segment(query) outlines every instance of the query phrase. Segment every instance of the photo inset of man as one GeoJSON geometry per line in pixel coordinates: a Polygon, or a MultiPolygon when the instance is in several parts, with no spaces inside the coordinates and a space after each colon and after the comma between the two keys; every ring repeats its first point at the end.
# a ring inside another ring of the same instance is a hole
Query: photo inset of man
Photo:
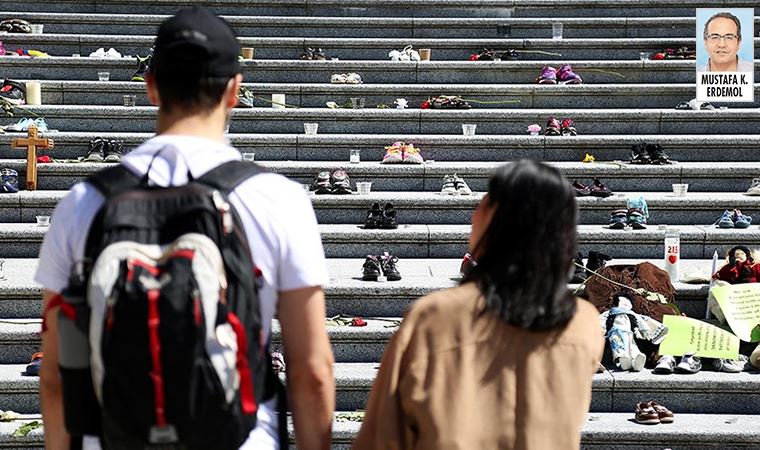
{"type": "Polygon", "coordinates": [[[752,72],[754,68],[753,62],[741,59],[737,54],[741,45],[742,35],[741,23],[738,17],[728,12],[720,12],[710,17],[705,23],[703,35],[704,45],[709,57],[706,64],[697,68],[697,72],[727,72],[744,71],[752,72]]]}

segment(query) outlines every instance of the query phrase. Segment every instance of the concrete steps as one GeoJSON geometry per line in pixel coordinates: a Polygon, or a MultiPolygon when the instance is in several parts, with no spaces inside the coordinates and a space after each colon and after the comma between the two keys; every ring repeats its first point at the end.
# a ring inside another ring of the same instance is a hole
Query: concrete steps
{"type": "MultiPolygon", "coordinates": [[[[733,134],[744,133],[760,125],[760,109],[750,108],[721,110],[687,111],[671,109],[613,109],[601,110],[579,109],[524,109],[424,110],[366,109],[358,110],[321,108],[287,109],[254,108],[234,110],[230,126],[230,133],[301,133],[305,122],[321,123],[320,132],[333,133],[382,134],[390,129],[399,134],[461,134],[461,123],[476,123],[480,134],[524,134],[527,126],[533,123],[545,124],[549,116],[573,118],[579,135],[590,134],[618,135],[623,134],[733,134]]],[[[91,106],[52,106],[45,105],[26,108],[45,119],[50,129],[62,131],[76,131],[153,132],[156,111],[155,107],[91,106]]],[[[8,119],[7,123],[17,122],[8,119]]]]}
{"type": "MultiPolygon", "coordinates": [[[[356,72],[360,74],[365,83],[442,84],[534,84],[543,66],[558,67],[568,62],[581,74],[586,86],[600,84],[658,84],[657,89],[671,89],[671,85],[695,83],[696,63],[692,60],[641,61],[637,55],[627,60],[593,60],[582,58],[572,60],[558,56],[544,55],[534,60],[526,60],[521,56],[516,60],[488,61],[468,61],[464,58],[450,61],[394,62],[386,58],[391,46],[374,60],[309,61],[300,59],[301,50],[278,55],[280,59],[255,59],[241,62],[245,82],[256,83],[329,83],[331,74],[356,72]]],[[[115,81],[129,81],[136,67],[135,58],[109,59],[89,58],[89,52],[73,58],[70,54],[39,59],[15,57],[0,57],[0,67],[9,78],[50,80],[95,81],[99,71],[110,71],[110,85],[115,81]]],[[[496,50],[508,50],[508,45],[497,45],[496,50]]]]}
{"type": "MultiPolygon", "coordinates": [[[[379,179],[371,174],[354,176],[353,182],[369,181],[389,191],[376,191],[367,196],[353,195],[311,195],[318,221],[325,224],[363,224],[370,206],[377,201],[381,206],[390,201],[398,211],[400,224],[424,223],[429,224],[469,224],[471,215],[482,196],[482,192],[475,192],[472,196],[444,195],[439,192],[442,174],[430,174],[424,179],[404,179],[402,174],[396,174],[384,179],[379,179]],[[390,189],[401,184],[419,185],[429,188],[429,192],[395,192],[390,189]]],[[[700,224],[705,227],[716,222],[725,209],[740,209],[747,215],[760,217],[760,198],[736,193],[691,193],[684,197],[675,197],[670,193],[637,191],[633,192],[618,191],[608,198],[587,197],[579,198],[580,222],[586,224],[607,225],[610,211],[626,207],[627,198],[643,196],[647,202],[650,213],[650,225],[655,226],[659,224],[677,225],[700,224]]],[[[34,193],[5,194],[0,197],[0,223],[34,222],[37,215],[49,215],[67,191],[38,191],[34,193]]],[[[484,190],[488,173],[481,173],[476,178],[466,178],[472,189],[484,190]]],[[[614,188],[617,180],[605,179],[605,183],[614,188]]],[[[289,176],[298,179],[299,174],[285,172],[289,176]]],[[[319,170],[315,168],[309,172],[309,182],[312,174],[319,170]]],[[[358,171],[350,170],[353,177],[358,171]]],[[[673,178],[673,182],[684,181],[673,178]]],[[[457,169],[452,169],[447,173],[452,173],[457,169]]]]}
{"type": "MultiPolygon", "coordinates": [[[[694,84],[677,84],[665,86],[655,84],[603,85],[491,85],[425,84],[368,84],[354,85],[328,84],[330,75],[326,74],[321,83],[258,83],[245,85],[255,97],[254,104],[258,107],[271,107],[271,94],[285,93],[288,104],[304,108],[323,108],[327,102],[333,101],[341,105],[349,104],[350,97],[363,97],[366,101],[366,107],[373,108],[380,103],[394,108],[393,102],[398,97],[406,98],[413,110],[427,99],[441,94],[461,96],[469,102],[473,108],[559,108],[567,104],[566,96],[574,96],[574,108],[588,107],[603,108],[673,108],[681,102],[689,100],[694,94],[694,84]]],[[[71,81],[42,82],[43,97],[42,102],[46,105],[123,105],[123,94],[136,95],[136,105],[149,106],[144,86],[140,83],[127,82],[71,81]]],[[[760,105],[760,100],[756,103],[736,105],[745,108],[760,105]]],[[[760,98],[760,83],[755,86],[760,98]]]]}
{"type": "MultiPolygon", "coordinates": [[[[622,413],[591,413],[581,431],[582,441],[582,450],[660,450],[666,448],[697,450],[747,450],[756,448],[760,443],[760,435],[754,426],[756,418],[751,415],[725,414],[677,414],[674,424],[645,427],[632,422],[633,412],[622,413]]],[[[26,415],[27,419],[10,423],[0,423],[0,448],[7,449],[42,450],[43,446],[42,430],[35,430],[25,437],[10,437],[11,433],[22,424],[40,418],[36,415],[26,415]]],[[[333,450],[349,450],[352,441],[359,429],[361,423],[346,420],[344,414],[339,411],[333,424],[333,450]]]]}
{"type": "MultiPolygon", "coordinates": [[[[202,2],[230,15],[244,45],[256,47],[256,60],[243,62],[246,84],[259,98],[283,92],[294,109],[272,110],[266,101],[257,100],[258,109],[234,111],[229,138],[241,151],[256,151],[256,162],[305,184],[321,169],[346,168],[353,181],[373,181],[371,196],[312,196],[332,276],[326,288],[328,314],[369,317],[367,328],[327,327],[337,359],[338,411],[363,409],[382,352],[405,308],[419,296],[455,285],[469,232],[469,218],[494,168],[506,161],[527,157],[551,161],[571,179],[601,178],[617,195],[604,199],[580,198],[580,251],[598,250],[614,256],[612,263],[634,263],[649,259],[661,265],[664,236],[657,223],[680,226],[684,274],[709,274],[713,250],[722,254],[735,243],[760,246],[760,228],[721,230],[711,225],[724,209],[737,208],[760,219],[760,198],[742,195],[760,167],[757,157],[759,110],[756,104],[729,104],[728,111],[675,111],[674,105],[693,97],[695,61],[640,61],[639,52],[694,44],[694,7],[755,6],[748,1],[669,0],[355,0],[218,0],[202,2]],[[636,192],[648,200],[651,216],[648,230],[626,232],[604,228],[608,214],[636,192]],[[363,256],[388,250],[398,256],[402,282],[361,282],[363,256]],[[388,166],[379,164],[385,146],[397,140],[412,141],[433,164],[388,166]],[[677,165],[640,167],[624,164],[633,143],[659,142],[677,165]],[[366,209],[374,202],[395,204],[402,226],[397,230],[362,230],[366,209]],[[568,63],[585,79],[580,86],[536,86],[534,80],[542,66],[568,63]],[[574,118],[579,137],[529,137],[524,129],[531,123],[545,124],[549,115],[574,118]],[[345,103],[352,97],[365,97],[368,107],[404,96],[415,108],[407,110],[329,110],[324,102],[345,103]],[[458,94],[473,101],[469,111],[416,110],[427,95],[458,94]],[[391,63],[386,53],[410,45],[433,48],[433,62],[391,63]],[[438,195],[443,175],[455,171],[477,192],[468,198],[438,195]],[[482,47],[518,50],[518,60],[472,63],[465,59],[482,47]],[[359,72],[365,85],[329,85],[330,74],[359,72]],[[301,61],[304,47],[321,47],[339,61],[301,61]],[[550,23],[564,22],[566,40],[550,40],[550,23]],[[689,196],[670,197],[671,183],[690,183],[689,196]],[[320,123],[320,135],[303,135],[304,122],[320,123]],[[476,137],[461,136],[462,123],[478,124],[476,137]],[[347,164],[349,149],[361,149],[362,164],[347,164]],[[586,152],[596,155],[598,163],[580,164],[586,152]],[[477,101],[520,101],[489,105],[477,101]]],[[[56,140],[55,159],[84,157],[90,138],[122,138],[130,149],[153,134],[155,108],[123,108],[121,95],[132,92],[144,106],[143,84],[129,82],[136,59],[104,60],[82,57],[99,47],[113,47],[125,54],[147,53],[157,23],[182,3],[178,0],[74,0],[67,2],[30,0],[4,2],[5,17],[24,17],[45,25],[45,35],[2,35],[7,48],[41,48],[54,56],[46,59],[0,57],[0,71],[10,79],[42,81],[44,107],[24,107],[61,132],[47,134],[56,140]],[[96,73],[110,71],[112,82],[96,82],[96,73]]],[[[760,447],[758,373],[727,374],[703,372],[695,376],[657,376],[609,371],[595,377],[592,411],[582,433],[584,449],[754,449],[760,447]],[[644,428],[630,421],[635,401],[657,399],[676,411],[676,424],[644,428]]],[[[40,164],[40,191],[0,196],[0,247],[7,279],[0,281],[0,409],[39,412],[36,381],[17,375],[39,345],[40,288],[32,281],[38,249],[45,230],[32,224],[35,215],[49,213],[70,187],[105,164],[40,164]]],[[[679,308],[690,317],[704,317],[707,284],[675,283],[679,308]]],[[[0,424],[0,448],[41,448],[41,434],[11,439],[15,424],[0,424]]],[[[19,133],[0,134],[0,166],[24,171],[24,162],[8,144],[19,133]]],[[[347,448],[360,425],[336,415],[333,448],[347,448]]],[[[19,111],[4,123],[16,122],[24,113],[19,111]]]]}
{"type": "MultiPolygon", "coordinates": [[[[297,59],[306,47],[320,47],[342,59],[351,59],[355,60],[372,59],[386,60],[388,51],[395,48],[400,49],[407,45],[412,45],[416,48],[432,48],[432,60],[466,60],[474,52],[485,47],[512,48],[522,52],[522,59],[545,59],[546,52],[560,56],[565,60],[591,59],[602,60],[638,59],[640,51],[657,51],[670,47],[695,46],[695,39],[679,37],[659,38],[587,38],[555,40],[549,38],[521,39],[447,39],[425,38],[367,38],[363,37],[341,38],[255,37],[240,37],[239,41],[243,46],[256,48],[256,59],[297,59]]],[[[154,37],[150,35],[60,34],[9,34],[4,38],[5,46],[12,49],[16,47],[42,49],[51,55],[66,56],[76,53],[87,55],[101,47],[115,47],[123,54],[145,54],[152,45],[154,37]]],[[[760,54],[760,48],[755,44],[755,58],[760,54]]],[[[760,44],[760,39],[755,38],[756,43],[760,44]]]]}
{"type": "MultiPolygon", "coordinates": [[[[396,230],[366,230],[356,224],[328,224],[319,227],[326,256],[330,258],[354,258],[387,251],[401,258],[458,258],[466,254],[470,225],[445,225],[403,224],[396,230]]],[[[584,225],[578,227],[579,250],[584,252],[593,249],[604,253],[634,258],[657,258],[662,254],[665,231],[651,225],[645,230],[626,231],[609,229],[606,225],[584,225]]],[[[743,230],[719,229],[711,225],[682,225],[677,227],[680,232],[681,258],[710,258],[715,250],[722,254],[738,242],[751,246],[760,246],[760,229],[756,226],[743,230]]],[[[32,258],[37,257],[46,228],[29,223],[0,223],[0,253],[9,258],[32,258]]]]}
{"type": "MultiPolygon", "coordinates": [[[[652,180],[662,174],[666,178],[683,176],[685,181],[692,183],[689,191],[702,190],[744,192],[747,181],[756,175],[758,166],[753,153],[760,144],[760,136],[749,134],[721,135],[687,135],[665,134],[629,135],[581,135],[573,137],[529,136],[524,129],[520,135],[485,135],[465,136],[453,134],[330,134],[304,135],[302,129],[299,134],[228,134],[229,141],[242,152],[255,152],[257,161],[263,163],[288,160],[319,161],[329,164],[348,161],[350,149],[360,149],[362,161],[380,161],[385,151],[384,147],[396,141],[412,142],[423,151],[423,157],[434,160],[437,168],[438,163],[459,161],[462,168],[484,163],[494,166],[503,162],[521,158],[534,158],[566,164],[581,161],[586,153],[594,154],[599,162],[592,164],[584,164],[576,176],[588,176],[592,173],[604,177],[618,177],[619,168],[627,165],[613,162],[629,160],[631,146],[642,142],[659,143],[677,164],[664,166],[641,166],[635,168],[635,174],[649,180],[645,185],[648,189],[652,180]],[[714,183],[702,184],[700,179],[718,180],[714,183]]],[[[134,148],[153,134],[146,132],[116,132],[95,130],[88,132],[55,132],[55,150],[41,152],[54,158],[73,159],[86,156],[90,140],[99,137],[124,140],[126,149],[134,148]]],[[[40,164],[40,171],[45,171],[48,176],[61,176],[65,172],[77,177],[89,174],[92,169],[83,164],[67,164],[68,170],[57,164],[46,165],[40,164]]],[[[9,148],[11,141],[21,133],[0,134],[0,159],[19,159],[20,151],[9,148]]],[[[411,166],[395,166],[400,170],[413,170],[411,166]]],[[[668,184],[656,189],[668,190],[668,184]]],[[[11,161],[3,161],[8,164],[16,164],[11,161]]],[[[570,177],[577,174],[567,172],[570,177]]]]}
{"type": "MultiPolygon", "coordinates": [[[[639,373],[609,371],[595,375],[592,386],[591,412],[629,412],[639,398],[654,398],[666,405],[672,410],[682,413],[701,413],[705,404],[710,404],[713,414],[760,414],[760,378],[756,372],[732,374],[704,371],[691,375],[676,375],[656,376],[646,369],[639,373]]],[[[374,363],[336,363],[334,367],[336,386],[336,407],[340,412],[362,409],[365,404],[379,364],[374,363]]],[[[0,386],[0,409],[29,414],[39,411],[38,378],[21,376],[27,364],[0,364],[0,373],[3,377],[0,386]]]]}
{"type": "MultiPolygon", "coordinates": [[[[710,192],[716,192],[716,202],[736,202],[746,208],[753,207],[757,199],[744,194],[752,178],[760,174],[760,163],[747,163],[737,167],[734,162],[716,163],[699,163],[681,162],[668,165],[637,165],[619,161],[601,161],[590,164],[579,162],[550,162],[568,177],[589,184],[592,178],[599,178],[616,193],[628,191],[645,192],[646,200],[665,201],[669,205],[680,205],[693,200],[709,206],[710,192]],[[689,183],[689,194],[684,198],[671,197],[672,183],[689,183]],[[702,196],[694,197],[690,194],[698,193],[702,196]]],[[[443,176],[456,173],[463,177],[474,191],[486,191],[488,177],[505,162],[463,162],[434,159],[444,154],[414,141],[428,162],[421,164],[382,164],[383,145],[390,145],[393,141],[388,140],[376,148],[362,152],[362,162],[355,164],[348,163],[348,155],[341,161],[310,160],[308,154],[300,154],[305,160],[275,160],[257,162],[261,166],[305,184],[310,184],[318,171],[344,169],[349,173],[354,190],[356,182],[371,181],[373,190],[390,199],[412,199],[411,192],[422,191],[431,194],[429,198],[442,202],[468,202],[467,197],[432,195],[440,192],[443,176]]],[[[40,190],[0,195],[0,203],[8,207],[32,208],[36,205],[51,207],[75,184],[111,164],[82,162],[72,161],[38,164],[38,186],[40,190]]],[[[26,160],[18,159],[0,159],[0,166],[17,170],[21,181],[25,181],[26,160]]],[[[611,200],[580,198],[582,210],[596,204],[605,208],[611,200]]],[[[333,196],[316,195],[314,200],[324,202],[333,196]]],[[[525,157],[541,158],[540,149],[525,157]]],[[[12,210],[6,210],[7,217],[16,219],[12,210]]],[[[350,201],[364,202],[360,196],[350,201]]],[[[0,211],[0,221],[4,220],[5,215],[0,211]]],[[[337,149],[341,153],[349,153],[344,149],[337,149]]],[[[263,156],[257,152],[256,160],[263,156]]],[[[53,150],[50,156],[57,158],[53,150]]]]}
{"type": "MultiPolygon", "coordinates": [[[[327,260],[331,280],[325,288],[327,299],[327,317],[344,314],[366,317],[396,318],[402,316],[405,308],[414,300],[437,290],[455,286],[460,278],[461,255],[455,258],[399,258],[398,268],[404,278],[399,282],[366,282],[361,280],[364,255],[354,258],[331,258],[327,260]]],[[[8,319],[35,320],[41,316],[40,301],[42,290],[33,280],[37,265],[37,259],[10,258],[4,260],[6,280],[0,281],[0,316],[8,319]]],[[[704,317],[708,287],[704,284],[688,284],[678,282],[674,285],[677,291],[676,300],[680,309],[691,317],[704,317]]],[[[703,277],[710,277],[711,259],[683,259],[682,274],[698,274],[703,277]]],[[[645,260],[626,259],[621,253],[609,253],[615,259],[609,264],[635,264],[645,260]]],[[[658,255],[648,261],[663,267],[663,257],[658,255]]],[[[385,249],[379,248],[371,253],[376,254],[385,249]]],[[[575,290],[579,286],[569,285],[570,290],[575,290]]]]}
{"type": "MultiPolygon", "coordinates": [[[[281,37],[333,37],[358,36],[383,38],[389,36],[412,38],[457,38],[482,37],[538,38],[551,36],[551,25],[541,18],[505,17],[494,18],[478,17],[423,18],[403,16],[393,17],[366,17],[254,16],[224,15],[224,19],[230,23],[240,36],[281,37]],[[509,27],[499,30],[499,26],[509,27]]],[[[1,12],[2,17],[23,19],[35,23],[45,24],[45,33],[62,34],[152,34],[168,15],[106,14],[26,12],[1,12]]],[[[559,17],[552,20],[564,23],[563,37],[568,38],[582,38],[605,37],[611,38],[636,37],[687,37],[691,35],[695,26],[695,17],[669,17],[666,23],[659,18],[647,17],[613,17],[605,18],[559,17]]]]}
{"type": "MultiPolygon", "coordinates": [[[[692,16],[696,7],[715,7],[717,3],[706,0],[658,0],[656,4],[639,0],[490,0],[486,1],[478,0],[386,0],[379,2],[372,0],[353,0],[349,2],[334,0],[256,0],[242,2],[238,0],[197,1],[196,3],[211,7],[218,14],[314,16],[409,17],[550,17],[554,16],[571,17],[638,17],[651,15],[654,11],[659,16],[692,16]]],[[[4,3],[3,8],[14,11],[30,11],[92,13],[133,13],[138,10],[146,14],[167,14],[186,4],[178,0],[137,0],[130,2],[111,0],[56,2],[52,0],[30,0],[25,2],[9,1],[4,3]]],[[[754,7],[754,2],[745,0],[731,0],[730,5],[734,7],[754,7]]]]}

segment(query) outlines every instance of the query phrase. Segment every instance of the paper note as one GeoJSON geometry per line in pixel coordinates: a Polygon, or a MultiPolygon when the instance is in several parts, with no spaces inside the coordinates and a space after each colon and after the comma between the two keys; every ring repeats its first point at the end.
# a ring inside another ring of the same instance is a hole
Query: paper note
{"type": "Polygon", "coordinates": [[[721,286],[714,286],[711,290],[732,330],[742,341],[749,342],[755,342],[760,341],[760,298],[760,283],[749,283],[745,284],[741,284],[721,286]]]}
{"type": "Polygon", "coordinates": [[[659,353],[663,355],[681,356],[687,353],[693,353],[701,357],[733,359],[738,357],[739,351],[739,338],[731,333],[708,323],[699,320],[681,316],[665,315],[662,321],[669,331],[659,348],[659,353]]]}

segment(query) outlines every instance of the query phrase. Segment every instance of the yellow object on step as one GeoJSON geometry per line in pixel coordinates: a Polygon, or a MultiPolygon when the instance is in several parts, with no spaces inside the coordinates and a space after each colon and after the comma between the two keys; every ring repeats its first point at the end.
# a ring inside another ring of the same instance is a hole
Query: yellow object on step
{"type": "Polygon", "coordinates": [[[582,162],[585,163],[592,163],[595,161],[595,157],[592,155],[587,153],[586,152],[585,157],[582,162]]]}

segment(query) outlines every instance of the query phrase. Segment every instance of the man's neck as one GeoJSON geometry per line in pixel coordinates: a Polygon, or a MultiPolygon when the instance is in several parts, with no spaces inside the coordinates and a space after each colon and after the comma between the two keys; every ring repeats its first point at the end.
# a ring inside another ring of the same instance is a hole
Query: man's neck
{"type": "Polygon", "coordinates": [[[225,126],[226,118],[223,112],[215,111],[205,114],[178,115],[159,111],[157,123],[157,135],[174,135],[195,136],[210,139],[222,143],[226,142],[225,135],[225,126]]]}
{"type": "Polygon", "coordinates": [[[723,65],[719,65],[709,59],[709,68],[711,72],[738,71],[738,55],[734,61],[727,63],[723,65]]]}

